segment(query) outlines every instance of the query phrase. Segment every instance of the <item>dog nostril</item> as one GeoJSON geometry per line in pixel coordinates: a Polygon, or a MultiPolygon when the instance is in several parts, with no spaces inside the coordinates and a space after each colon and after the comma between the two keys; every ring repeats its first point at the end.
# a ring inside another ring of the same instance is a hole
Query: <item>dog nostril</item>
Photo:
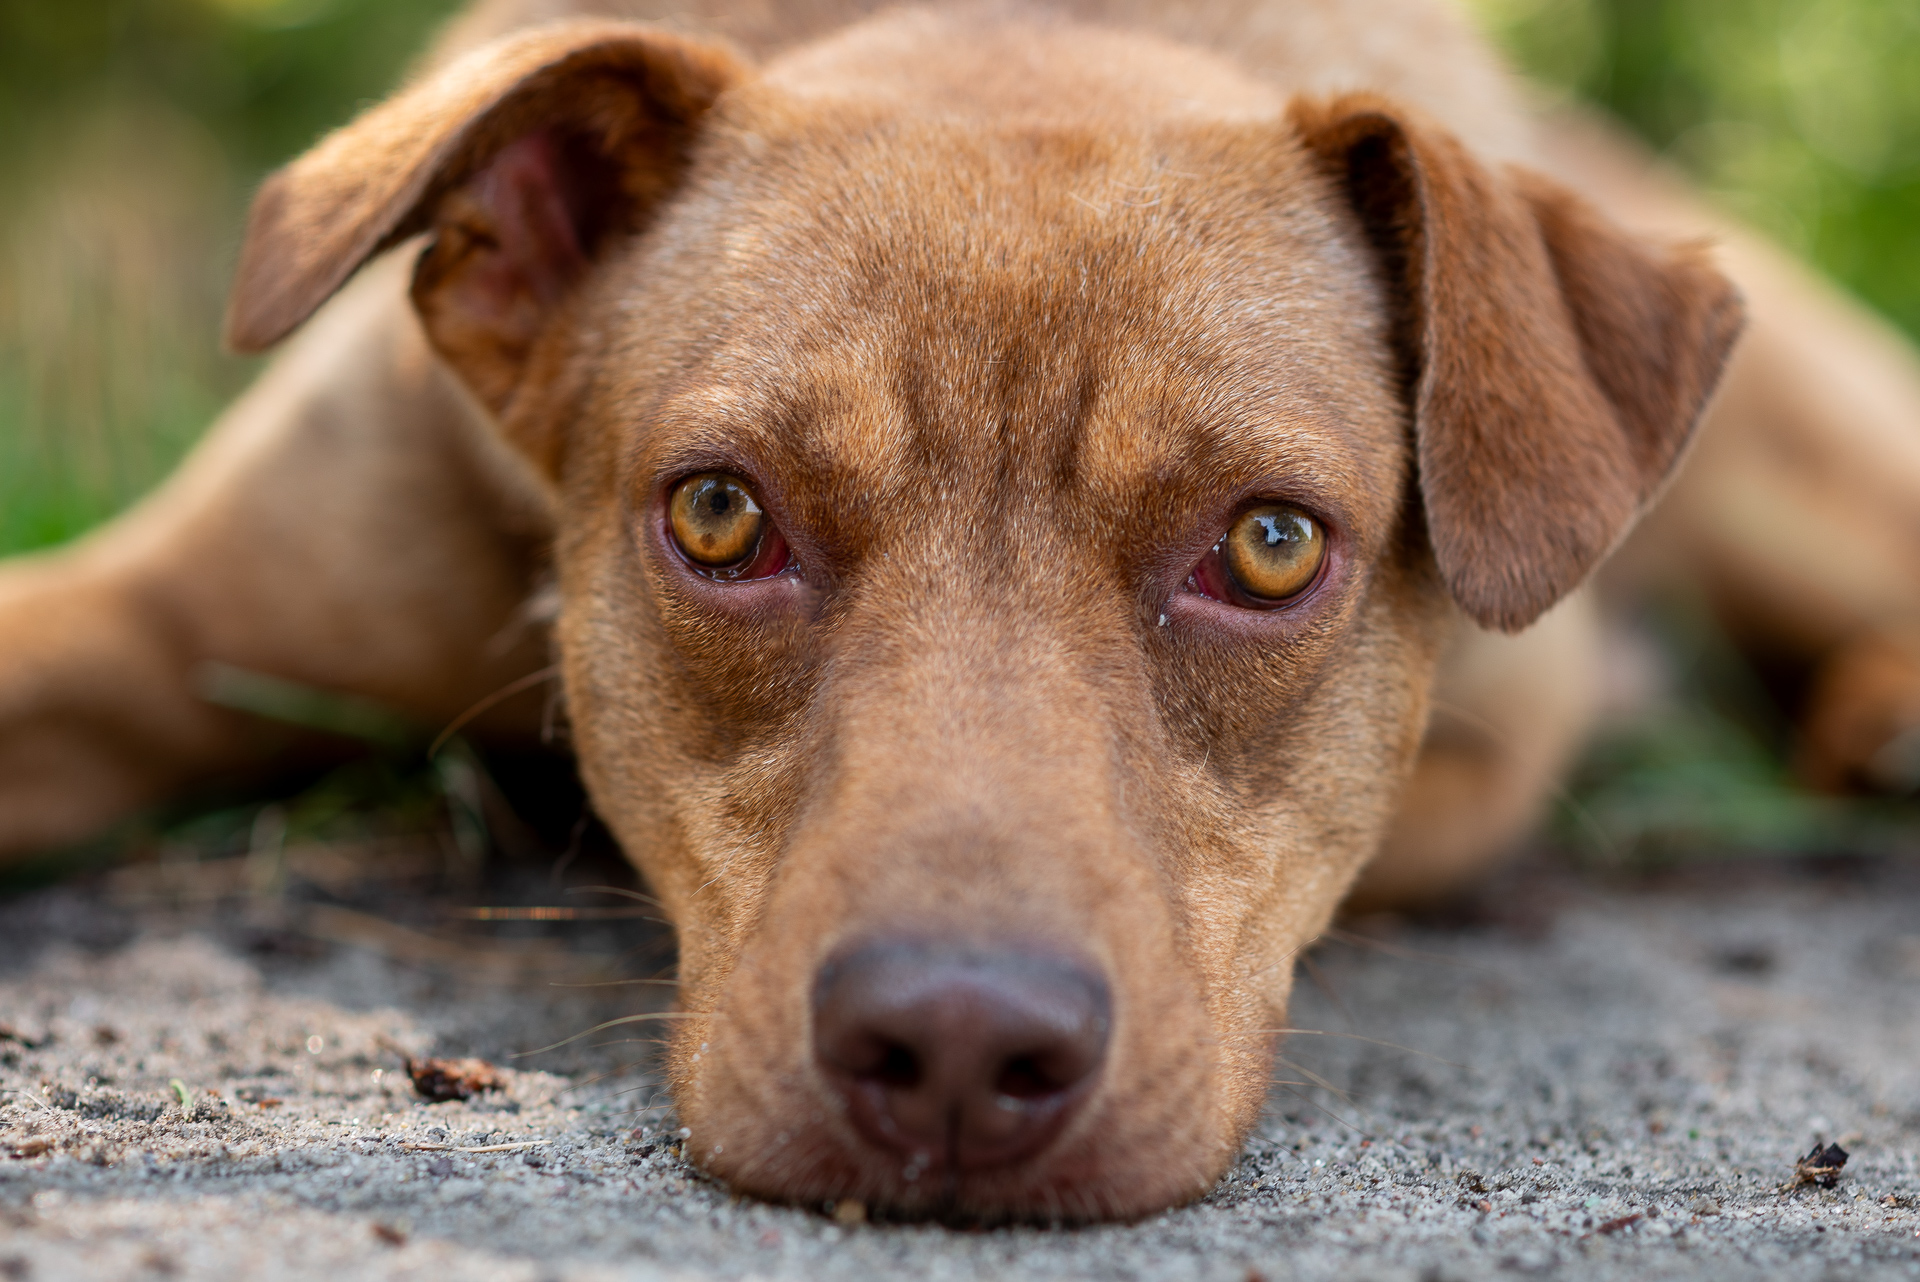
{"type": "Polygon", "coordinates": [[[847,1100],[849,1120],[874,1144],[912,1154],[917,1163],[946,1162],[971,1170],[1014,1161],[1043,1147],[1089,1093],[1104,1059],[1109,1025],[1109,993],[1103,980],[1082,966],[1022,951],[891,941],[859,948],[828,962],[816,980],[813,1005],[815,1053],[825,1074],[847,1100]]]}
{"type": "Polygon", "coordinates": [[[1037,1061],[1031,1056],[1018,1056],[1006,1063],[995,1080],[994,1090],[998,1094],[1021,1100],[1040,1098],[1053,1093],[1060,1088],[1049,1076],[1043,1073],[1037,1061]]]}
{"type": "Polygon", "coordinates": [[[922,1076],[919,1059],[910,1048],[897,1043],[891,1043],[885,1047],[880,1063],[871,1075],[878,1082],[889,1087],[910,1089],[918,1085],[922,1076]]]}

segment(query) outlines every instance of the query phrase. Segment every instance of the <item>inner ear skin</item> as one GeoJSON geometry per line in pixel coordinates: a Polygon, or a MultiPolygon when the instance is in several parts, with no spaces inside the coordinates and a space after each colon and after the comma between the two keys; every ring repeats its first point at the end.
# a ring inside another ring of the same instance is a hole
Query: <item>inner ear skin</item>
{"type": "Polygon", "coordinates": [[[551,321],[554,308],[586,274],[589,262],[567,171],[552,133],[542,130],[508,145],[480,175],[445,199],[438,213],[434,238],[416,267],[411,293],[433,346],[497,415],[504,411],[522,377],[531,349],[551,321]]]}
{"type": "MultiPolygon", "coordinates": [[[[417,266],[411,294],[433,344],[497,416],[503,414],[524,378],[533,348],[549,329],[563,328],[560,313],[612,238],[635,235],[653,214],[660,184],[622,168],[621,158],[605,153],[605,142],[575,128],[539,127],[501,148],[479,172],[439,201],[433,220],[433,239],[417,266]]],[[[643,150],[653,168],[684,166],[678,144],[658,143],[643,150]]]]}

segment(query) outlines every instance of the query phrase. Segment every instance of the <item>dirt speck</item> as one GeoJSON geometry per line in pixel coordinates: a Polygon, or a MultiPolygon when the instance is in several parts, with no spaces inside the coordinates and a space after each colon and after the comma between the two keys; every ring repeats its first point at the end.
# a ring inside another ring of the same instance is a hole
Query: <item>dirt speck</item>
{"type": "Polygon", "coordinates": [[[503,1075],[492,1063],[476,1058],[445,1059],[435,1058],[416,1060],[408,1057],[405,1061],[405,1069],[419,1095],[427,1100],[438,1102],[469,1099],[479,1093],[503,1090],[506,1084],[503,1075]]]}
{"type": "Polygon", "coordinates": [[[1722,949],[1715,953],[1712,959],[1713,968],[1723,973],[1756,977],[1770,974],[1778,968],[1778,954],[1770,947],[1763,944],[1745,944],[1722,949]]]}

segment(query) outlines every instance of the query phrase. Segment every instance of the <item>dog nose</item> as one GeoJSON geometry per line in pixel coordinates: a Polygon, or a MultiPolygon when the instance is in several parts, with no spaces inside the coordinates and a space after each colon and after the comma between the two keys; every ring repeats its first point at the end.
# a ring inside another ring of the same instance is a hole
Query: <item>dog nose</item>
{"type": "Polygon", "coordinates": [[[815,1055],[847,1100],[854,1125],[872,1142],[908,1154],[910,1177],[940,1164],[971,1171],[1015,1162],[1044,1146],[1089,1092],[1105,1056],[1110,1020],[1106,981],[1080,965],[1027,952],[885,941],[860,947],[822,966],[814,990],[815,1055]]]}

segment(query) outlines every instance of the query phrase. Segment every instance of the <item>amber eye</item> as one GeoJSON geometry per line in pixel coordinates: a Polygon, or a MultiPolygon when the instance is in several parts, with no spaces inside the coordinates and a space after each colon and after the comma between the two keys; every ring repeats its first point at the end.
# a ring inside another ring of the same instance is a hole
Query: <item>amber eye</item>
{"type": "Polygon", "coordinates": [[[1252,508],[1237,518],[1220,545],[1221,558],[1235,585],[1249,596],[1273,603],[1296,596],[1312,585],[1326,556],[1326,541],[1318,521],[1291,505],[1272,503],[1252,508]]]}
{"type": "Polygon", "coordinates": [[[751,556],[759,545],[767,519],[752,494],[738,478],[722,473],[705,473],[685,479],[674,488],[669,499],[669,521],[672,534],[680,550],[698,565],[716,569],[736,565],[751,556]]]}

